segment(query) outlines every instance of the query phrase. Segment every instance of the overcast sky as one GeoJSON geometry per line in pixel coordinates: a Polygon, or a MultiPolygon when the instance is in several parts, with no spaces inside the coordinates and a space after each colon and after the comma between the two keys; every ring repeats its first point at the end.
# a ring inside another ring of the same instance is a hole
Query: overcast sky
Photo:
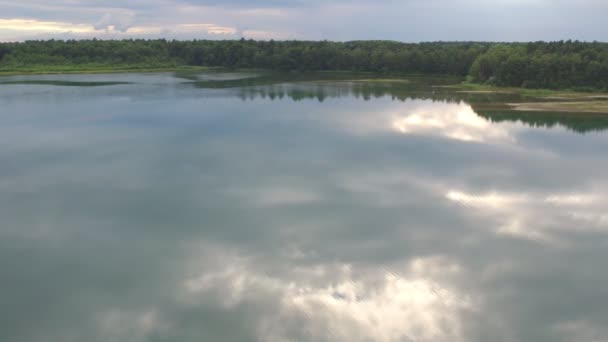
{"type": "Polygon", "coordinates": [[[48,38],[122,38],[133,37],[154,38],[159,37],[183,39],[200,38],[223,39],[245,38],[264,39],[323,39],[334,40],[385,39],[414,42],[421,41],[454,40],[526,41],[571,39],[604,41],[608,32],[608,1],[602,0],[331,0],[78,0],[0,0],[0,41],[48,38]]]}

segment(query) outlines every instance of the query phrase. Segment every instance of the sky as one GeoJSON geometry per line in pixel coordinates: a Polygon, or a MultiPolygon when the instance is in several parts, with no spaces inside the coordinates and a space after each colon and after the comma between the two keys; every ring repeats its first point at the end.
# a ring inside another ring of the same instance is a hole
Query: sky
{"type": "Polygon", "coordinates": [[[608,27],[608,1],[601,0],[342,0],[130,0],[0,0],[0,41],[18,41],[30,39],[78,39],[95,37],[102,39],[135,38],[202,39],[288,39],[333,40],[384,39],[410,42],[429,41],[527,41],[573,39],[589,41],[605,39],[608,27]]]}

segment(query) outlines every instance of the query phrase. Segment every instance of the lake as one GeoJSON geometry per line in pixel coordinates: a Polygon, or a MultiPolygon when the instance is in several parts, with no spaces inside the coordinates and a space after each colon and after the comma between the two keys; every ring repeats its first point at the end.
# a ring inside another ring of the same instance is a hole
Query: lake
{"type": "Polygon", "coordinates": [[[343,75],[273,75],[229,72],[225,73],[15,76],[0,78],[0,268],[2,275],[0,299],[1,342],[211,341],[608,341],[608,275],[603,269],[608,250],[608,116],[597,114],[514,112],[503,104],[519,100],[517,95],[458,92],[444,86],[455,81],[422,78],[406,81],[343,75]]]}

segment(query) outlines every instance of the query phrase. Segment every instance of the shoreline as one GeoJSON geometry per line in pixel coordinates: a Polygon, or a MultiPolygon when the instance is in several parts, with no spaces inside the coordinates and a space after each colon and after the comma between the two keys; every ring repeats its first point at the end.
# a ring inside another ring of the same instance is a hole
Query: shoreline
{"type": "Polygon", "coordinates": [[[513,111],[535,112],[572,112],[585,113],[604,114],[608,114],[608,101],[601,101],[601,102],[590,100],[585,101],[567,102],[536,102],[528,103],[524,102],[520,103],[506,103],[513,111]]]}
{"type": "Polygon", "coordinates": [[[49,75],[84,75],[107,74],[143,73],[168,72],[177,72],[181,71],[188,72],[200,72],[218,70],[221,68],[192,66],[179,66],[177,67],[157,67],[159,68],[151,67],[147,68],[145,67],[139,68],[135,67],[131,68],[102,68],[80,69],[68,69],[32,70],[8,70],[6,71],[0,70],[0,77],[12,76],[49,75]]]}
{"type": "MultiPolygon", "coordinates": [[[[586,92],[569,89],[558,90],[550,89],[537,89],[510,87],[502,87],[479,84],[464,81],[459,83],[433,86],[439,88],[450,89],[457,93],[468,94],[511,94],[544,101],[525,101],[506,104],[514,111],[542,111],[569,112],[576,111],[580,112],[608,114],[608,92],[599,90],[586,92]]],[[[256,69],[232,69],[220,67],[186,66],[164,67],[124,67],[120,68],[98,67],[91,66],[91,68],[75,69],[62,68],[43,70],[20,70],[0,71],[0,77],[23,76],[73,75],[134,74],[157,73],[161,72],[190,73],[213,72],[277,72],[272,70],[256,69]]],[[[462,78],[452,75],[380,73],[337,70],[337,71],[326,70],[314,72],[320,74],[357,74],[365,77],[360,79],[355,78],[349,81],[356,82],[376,82],[380,81],[398,84],[408,84],[412,78],[437,78],[457,80],[462,78]],[[379,78],[369,77],[373,75],[379,78]]],[[[301,73],[304,71],[287,71],[285,73],[301,73]]],[[[317,82],[324,82],[320,78],[317,82]]]]}
{"type": "Polygon", "coordinates": [[[348,74],[371,75],[383,76],[387,79],[396,80],[404,80],[407,78],[435,78],[461,80],[465,78],[462,76],[443,74],[400,73],[375,72],[367,71],[331,70],[318,70],[314,71],[308,70],[282,70],[249,68],[234,68],[220,67],[198,66],[177,66],[175,67],[154,67],[112,68],[68,69],[52,69],[40,71],[36,70],[21,70],[17,69],[11,70],[4,70],[0,69],[0,76],[17,76],[42,75],[83,74],[81,75],[106,73],[109,74],[132,73],[165,72],[180,71],[190,72],[218,71],[235,72],[260,72],[294,74],[314,73],[323,74],[348,74]]]}

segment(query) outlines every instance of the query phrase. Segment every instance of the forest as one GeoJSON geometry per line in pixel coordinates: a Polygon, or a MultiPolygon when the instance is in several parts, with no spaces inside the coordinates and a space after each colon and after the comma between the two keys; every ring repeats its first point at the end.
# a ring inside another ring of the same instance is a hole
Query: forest
{"type": "Polygon", "coordinates": [[[390,41],[354,41],[346,42],[312,41],[196,40],[187,41],[169,40],[93,40],[67,40],[30,41],[15,43],[0,43],[0,72],[36,72],[70,70],[102,70],[175,68],[183,66],[217,67],[247,69],[263,69],[287,71],[350,71],[401,74],[431,74],[467,77],[470,82],[499,86],[534,88],[588,90],[608,90],[608,43],[571,41],[519,43],[457,42],[405,43],[390,41]]]}

